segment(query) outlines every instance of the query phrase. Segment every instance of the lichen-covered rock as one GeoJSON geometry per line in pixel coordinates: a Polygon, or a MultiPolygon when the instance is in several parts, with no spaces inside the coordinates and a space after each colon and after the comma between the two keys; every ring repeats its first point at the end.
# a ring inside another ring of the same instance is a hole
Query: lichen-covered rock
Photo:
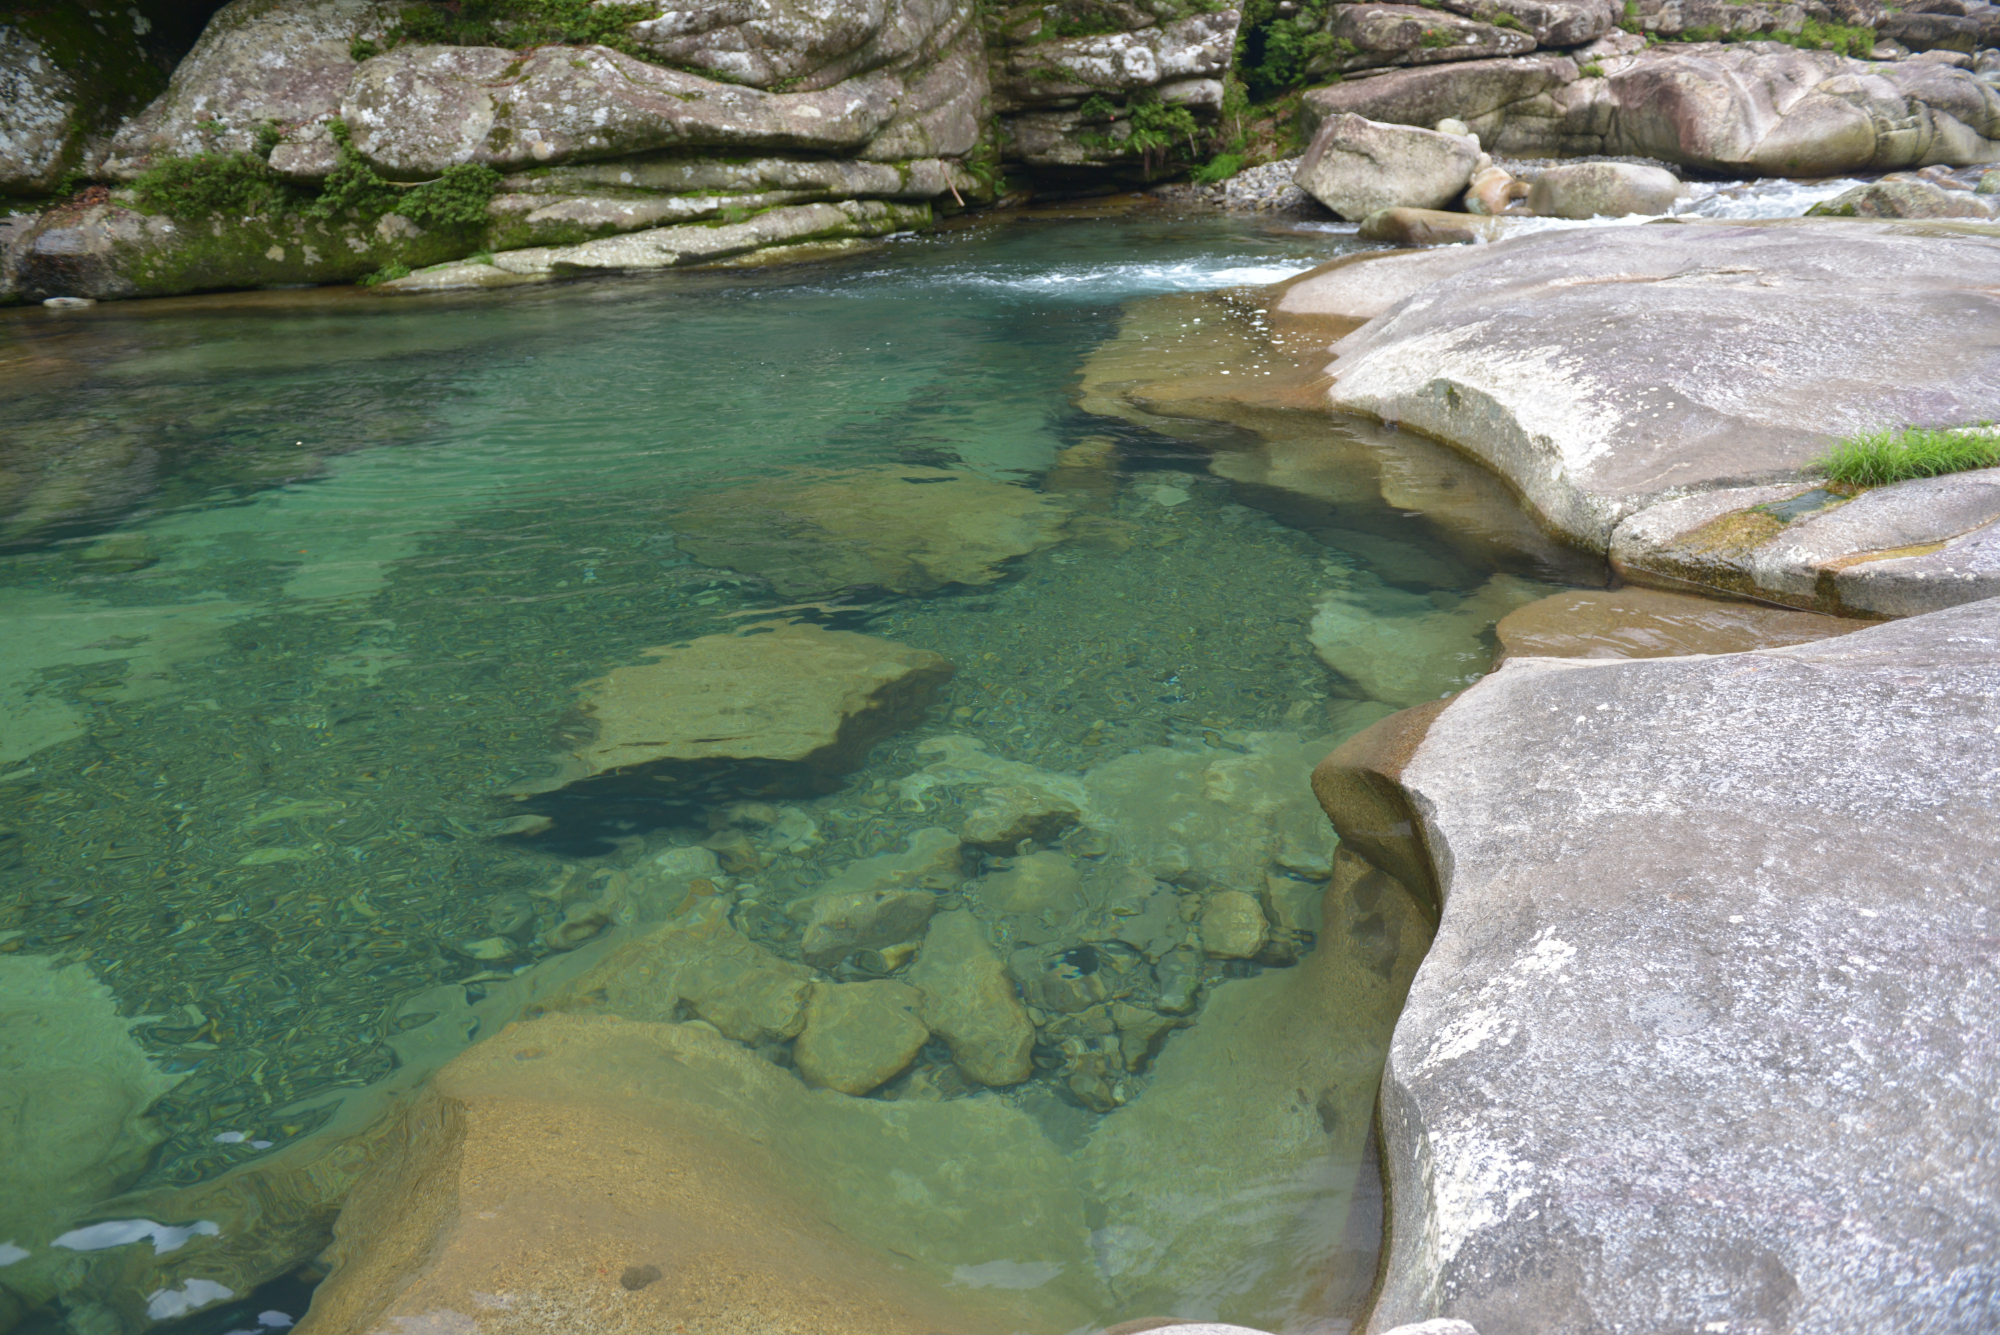
{"type": "Polygon", "coordinates": [[[209,152],[247,152],[257,147],[259,128],[274,121],[287,134],[317,133],[336,112],[356,67],[349,48],[358,37],[377,37],[398,18],[401,6],[384,0],[232,0],[211,18],[194,48],[175,70],[167,90],[117,132],[98,170],[110,179],[129,180],[165,158],[186,158],[209,152]]]}
{"type": "Polygon", "coordinates": [[[916,962],[907,977],[921,997],[920,1016],[929,1030],[946,1041],[959,1068],[971,1079],[987,1086],[1008,1086],[1027,1079],[1033,1069],[1030,1057],[1036,1031],[1004,966],[973,914],[957,910],[932,917],[916,962]]]}
{"type": "Polygon", "coordinates": [[[1729,1329],[1959,1330],[1981,1325],[1988,1279],[1981,1248],[2000,1226],[2000,1189],[1986,1145],[1995,1097],[1992,937],[2000,837],[2000,601],[1989,600],[1819,642],[1739,654],[1622,661],[1518,659],[1453,700],[1404,753],[1391,780],[1442,893],[1443,922],[1397,1026],[1380,1094],[1383,1150],[1395,1213],[1377,1325],[1443,1315],[1470,1321],[1485,1335],[1658,1327],[1666,1310],[1729,1329]]]}
{"type": "Polygon", "coordinates": [[[559,774],[534,788],[543,792],[602,775],[649,767],[704,766],[722,762],[774,762],[816,773],[839,773],[858,765],[874,742],[917,718],[953,668],[938,654],[871,637],[798,623],[777,622],[749,628],[747,634],[705,636],[683,646],[652,650],[653,663],[616,668],[585,686],[581,706],[590,734],[559,759],[559,774]]]}
{"type": "Polygon", "coordinates": [[[1296,171],[1298,184],[1339,215],[1359,222],[1377,211],[1400,206],[1425,209],[1441,209],[1463,193],[1479,160],[1479,148],[1472,138],[1410,127],[1373,122],[1349,113],[1325,120],[1296,171]]]}
{"type": "Polygon", "coordinates": [[[1328,70],[1348,71],[1391,65],[1424,65],[1521,54],[1534,50],[1535,38],[1521,29],[1502,27],[1446,11],[1394,4],[1346,3],[1330,7],[1326,30],[1337,40],[1337,54],[1314,61],[1328,70]]]}
{"type": "Polygon", "coordinates": [[[711,3],[668,10],[656,19],[639,22],[629,30],[632,40],[672,65],[715,71],[735,83],[763,89],[779,84],[814,89],[825,88],[851,77],[939,50],[971,22],[973,5],[963,0],[764,0],[759,4],[711,3]]]}
{"type": "Polygon", "coordinates": [[[859,149],[888,124],[895,110],[897,82],[888,74],[867,74],[831,90],[779,94],[722,84],[641,61],[604,47],[543,47],[526,56],[501,48],[405,46],[369,60],[354,72],[340,103],[357,152],[386,175],[414,179],[434,176],[451,165],[476,162],[506,169],[667,149],[808,149],[842,153],[859,149]]]}
{"type": "MultiPolygon", "coordinates": [[[[849,242],[930,225],[930,206],[877,200],[844,200],[771,208],[744,221],[732,223],[703,222],[645,229],[567,245],[530,246],[471,259],[448,261],[377,286],[385,294],[412,294],[540,283],[600,275],[677,268],[809,249],[813,243],[849,242]]],[[[552,229],[617,224],[615,209],[575,208],[580,220],[562,221],[562,207],[535,226],[552,229]]],[[[518,223],[507,220],[508,204],[497,200],[494,231],[504,239],[518,223]]]]}
{"type": "Polygon", "coordinates": [[[1239,15],[1234,10],[1194,15],[1162,26],[1042,42],[995,55],[994,90],[998,110],[1015,111],[1060,99],[1083,97],[1096,92],[1116,96],[1178,80],[1219,77],[1230,69],[1239,15]]]}
{"type": "Polygon", "coordinates": [[[1493,23],[1497,15],[1505,15],[1525,30],[1538,47],[1576,47],[1592,41],[1612,30],[1622,11],[1616,0],[1443,0],[1445,8],[1493,23]]]}
{"type": "Polygon", "coordinates": [[[124,203],[63,204],[39,216],[14,246],[13,272],[21,296],[32,301],[62,295],[107,299],[168,295],[195,291],[305,283],[350,282],[391,264],[428,265],[465,253],[465,236],[424,230],[393,214],[370,223],[325,221],[297,215],[193,220],[144,213],[124,203]]]}
{"type": "Polygon", "coordinates": [[[137,8],[85,12],[81,6],[50,6],[0,16],[0,196],[44,194],[52,190],[67,171],[85,167],[92,140],[115,129],[119,118],[138,109],[159,92],[165,76],[142,45],[151,23],[137,8]]]}

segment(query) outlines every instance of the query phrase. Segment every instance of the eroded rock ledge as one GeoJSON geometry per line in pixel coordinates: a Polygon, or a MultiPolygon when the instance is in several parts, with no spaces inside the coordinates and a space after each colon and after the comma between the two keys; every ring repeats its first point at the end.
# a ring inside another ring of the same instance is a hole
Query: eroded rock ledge
{"type": "Polygon", "coordinates": [[[1821,489],[1811,466],[1842,435],[1914,425],[1945,428],[2000,419],[2000,251],[1991,226],[1804,219],[1762,223],[1679,223],[1547,233],[1497,243],[1328,266],[1280,293],[1273,311],[1294,318],[1368,322],[1332,345],[1330,406],[1394,422],[1452,445],[1498,472],[1558,538],[1610,557],[1627,579],[1755,597],[1815,610],[1869,616],[1907,615],[2000,594],[2000,478],[1991,470],[1880,488],[1856,496],[1821,489]]]}
{"type": "Polygon", "coordinates": [[[1517,658],[1425,719],[1413,711],[1387,719],[1328,758],[1314,782],[1348,844],[1407,876],[1434,877],[1443,920],[1396,1030],[1383,1088],[1383,1138],[1394,1200],[1387,1282],[1371,1329],[1437,1316],[1469,1320],[1484,1335],[1557,1335],[1614,1330],[1976,1330],[1990,1320],[2000,1189],[1989,1141],[2000,1081],[1991,1065],[2000,803],[2000,601],[1987,600],[1816,643],[1746,653],[1630,661],[1517,658]]]}

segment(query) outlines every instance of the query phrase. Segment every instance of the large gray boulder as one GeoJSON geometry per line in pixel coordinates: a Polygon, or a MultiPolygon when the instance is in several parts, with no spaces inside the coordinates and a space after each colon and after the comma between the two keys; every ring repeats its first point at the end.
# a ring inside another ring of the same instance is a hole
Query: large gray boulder
{"type": "Polygon", "coordinates": [[[1446,281],[1426,285],[1336,345],[1330,405],[1396,422],[1457,447],[1501,473],[1552,530],[1601,552],[1620,522],[1649,506],[1697,491],[1792,480],[1841,434],[1910,425],[1951,426],[2000,418],[2000,308],[1985,294],[2000,284],[2000,234],[1974,224],[1796,220],[1761,224],[1671,223],[1539,234],[1488,245],[1446,281]]]}
{"type": "Polygon", "coordinates": [[[1463,194],[1480,157],[1475,139],[1405,126],[1376,123],[1350,113],[1325,121],[1296,170],[1295,181],[1318,201],[1347,219],[1359,221],[1385,208],[1439,209],[1463,194]]]}
{"type": "Polygon", "coordinates": [[[1918,1331],[1970,1335],[1992,1328],[2000,1185],[1991,1137],[2000,1097],[1995,941],[2000,925],[2000,601],[1985,601],[1815,643],[1745,653],[1641,660],[1516,659],[1425,718],[1398,714],[1336,752],[1314,778],[1349,847],[1435,884],[1443,919],[1395,1031],[1382,1090],[1382,1142],[1394,1212],[1385,1284],[1370,1329],[1435,1316],[1466,1320],[1483,1335],[1594,1335],[1614,1331],[1918,1331]]]}
{"type": "Polygon", "coordinates": [[[194,48],[176,68],[165,92],[117,131],[97,171],[112,180],[130,180],[165,158],[250,151],[257,146],[260,127],[273,122],[287,134],[314,131],[335,113],[357,65],[349,51],[356,38],[378,37],[396,21],[402,7],[387,0],[232,0],[209,20],[194,48]]]}
{"type": "Polygon", "coordinates": [[[765,89],[780,84],[812,90],[940,49],[971,22],[973,6],[968,0],[760,0],[748,4],[726,0],[696,0],[663,8],[660,17],[633,25],[632,40],[671,64],[716,72],[734,82],[765,89]]]}
{"type": "Polygon", "coordinates": [[[1626,53],[1578,54],[1597,77],[1584,77],[1576,60],[1550,54],[1401,71],[1309,91],[1302,102],[1307,120],[1352,112],[1380,121],[1429,126],[1446,117],[1462,120],[1492,152],[1525,157],[1605,154],[1642,156],[1728,174],[1804,176],[2000,160],[2000,91],[1973,73],[1936,62],[1869,63],[1829,52],[1752,41],[1730,44],[1668,44],[1626,53]]]}

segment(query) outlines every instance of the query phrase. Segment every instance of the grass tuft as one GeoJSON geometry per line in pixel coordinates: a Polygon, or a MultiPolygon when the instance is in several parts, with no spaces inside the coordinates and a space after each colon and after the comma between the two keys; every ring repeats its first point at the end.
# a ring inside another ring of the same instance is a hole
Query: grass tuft
{"type": "Polygon", "coordinates": [[[1900,431],[1855,435],[1836,444],[1815,465],[1831,483],[1860,487],[1869,487],[1975,469],[2000,466],[2000,429],[1960,431],[1908,427],[1900,431]]]}

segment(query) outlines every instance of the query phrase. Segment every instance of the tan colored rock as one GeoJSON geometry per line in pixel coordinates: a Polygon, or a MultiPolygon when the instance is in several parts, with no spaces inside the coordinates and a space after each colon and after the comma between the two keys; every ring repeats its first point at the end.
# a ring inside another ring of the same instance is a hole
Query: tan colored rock
{"type": "Polygon", "coordinates": [[[1322,882],[1309,882],[1286,876],[1267,875],[1259,902],[1269,930],[1259,958],[1267,963],[1283,964],[1292,962],[1312,950],[1322,928],[1321,917],[1322,882]]]}
{"type": "Polygon", "coordinates": [[[907,1067],[930,1035],[918,1012],[920,997],[915,989],[901,982],[884,980],[849,984],[820,983],[813,986],[806,1008],[806,1024],[793,1048],[798,1070],[809,1084],[863,1096],[907,1067]]]}
{"type": "Polygon", "coordinates": [[[582,711],[595,733],[559,759],[559,775],[527,791],[547,791],[601,775],[668,763],[700,764],[717,761],[776,761],[830,774],[852,769],[878,739],[916,720],[953,669],[941,655],[869,636],[780,621],[749,628],[750,634],[704,636],[684,646],[648,650],[654,663],[617,668],[584,686],[582,711]]]}
{"type": "Polygon", "coordinates": [[[927,889],[877,889],[817,895],[810,902],[801,947],[802,958],[819,967],[830,969],[855,950],[884,948],[906,940],[920,932],[935,910],[938,896],[927,889]]]}
{"type": "Polygon", "coordinates": [[[1479,243],[1495,240],[1500,236],[1500,224],[1492,218],[1475,212],[1463,213],[1424,208],[1395,207],[1378,210],[1363,219],[1357,234],[1362,239],[1412,247],[1479,243]]]}
{"type": "Polygon", "coordinates": [[[1307,635],[1319,657],[1369,699],[1407,708],[1464,688],[1490,668],[1493,654],[1487,636],[1495,622],[1512,610],[1547,594],[1550,588],[1516,576],[1499,574],[1470,594],[1425,597],[1360,576],[1320,599],[1307,635]]]}
{"type": "Polygon", "coordinates": [[[712,897],[699,900],[688,912],[613,948],[602,961],[545,1003],[548,1010],[600,1009],[638,1020],[672,1020],[682,1002],[731,1039],[755,1046],[796,1037],[806,1023],[806,1003],[813,984],[813,971],[778,957],[741,934],[729,923],[727,903],[712,897]]]}
{"type": "Polygon", "coordinates": [[[704,563],[764,575],[786,597],[817,597],[851,587],[880,587],[903,593],[923,593],[951,584],[983,584],[999,578],[1001,563],[1060,541],[1068,510],[1048,496],[967,473],[910,465],[808,475],[713,494],[683,507],[672,519],[680,547],[704,563]]]}
{"type": "Polygon", "coordinates": [[[1080,819],[1075,806],[1047,790],[1015,785],[997,785],[983,791],[965,819],[960,832],[964,842],[996,852],[1012,852],[1024,839],[1047,843],[1080,819]]]}
{"type": "Polygon", "coordinates": [[[508,1028],[454,1060],[402,1121],[394,1150],[369,1172],[337,1221],[332,1275],[318,1290],[300,1335],[359,1335],[428,1327],[452,1312],[491,1335],[651,1335],[683,1326],[723,1335],[986,1335],[1088,1326],[1107,1302],[1091,1272],[1083,1202],[1058,1156],[1029,1117],[995,1099],[891,1103],[808,1089],[786,1072],[697,1027],[562,1015],[508,1028]],[[1050,1280],[1037,1289],[952,1287],[953,1272],[1001,1258],[1050,1280]]]}
{"type": "Polygon", "coordinates": [[[1374,122],[1348,113],[1327,118],[1297,168],[1297,184],[1340,216],[1359,221],[1380,210],[1397,206],[1436,210],[1460,196],[1468,185],[1480,154],[1476,140],[1424,129],[1374,122]]]}
{"type": "Polygon", "coordinates": [[[994,952],[976,918],[960,909],[933,917],[918,959],[907,977],[922,997],[920,1014],[925,1026],[947,1042],[957,1065],[970,1078],[988,1086],[1006,1086],[1025,1080],[1032,1073],[1031,1052],[1036,1032],[998,955],[994,952]]]}
{"type": "Polygon", "coordinates": [[[1246,959],[1257,954],[1266,943],[1269,928],[1257,897],[1243,891],[1225,890],[1209,896],[1200,921],[1203,948],[1210,957],[1246,959]]]}
{"type": "Polygon", "coordinates": [[[1076,867],[1066,855],[1053,851],[1042,851],[1016,860],[1008,870],[981,878],[975,892],[982,903],[999,913],[1040,918],[1056,925],[1072,917],[1082,909],[1082,886],[1076,867]]]}
{"type": "Polygon", "coordinates": [[[820,893],[792,903],[787,915],[805,925],[801,949],[808,962],[830,968],[854,950],[892,946],[920,934],[936,906],[937,892],[957,886],[961,862],[959,840],[948,831],[930,828],[913,835],[904,851],[859,860],[832,877],[820,893]]]}
{"type": "Polygon", "coordinates": [[[1803,643],[1862,629],[1870,623],[1820,614],[1630,587],[1614,591],[1571,591],[1530,603],[1504,616],[1496,628],[1503,659],[1525,657],[1651,658],[1690,654],[1731,653],[1803,643]]]}

